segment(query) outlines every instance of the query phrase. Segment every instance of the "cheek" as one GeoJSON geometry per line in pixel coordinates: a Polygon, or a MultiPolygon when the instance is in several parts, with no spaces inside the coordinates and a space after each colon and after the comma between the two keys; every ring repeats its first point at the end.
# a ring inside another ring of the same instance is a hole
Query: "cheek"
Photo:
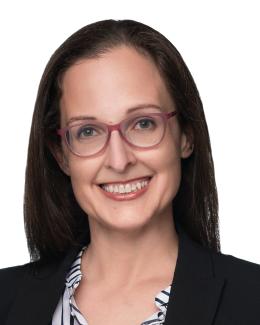
{"type": "Polygon", "coordinates": [[[95,176],[97,172],[97,164],[94,164],[94,161],[88,161],[79,157],[73,157],[69,160],[70,176],[73,190],[76,198],[82,196],[83,191],[87,195],[91,194],[91,189],[93,188],[95,180],[95,176]]]}
{"type": "Polygon", "coordinates": [[[165,182],[167,182],[169,190],[175,192],[179,187],[181,176],[181,159],[178,153],[174,150],[172,152],[168,152],[168,154],[165,158],[162,165],[162,174],[165,178],[165,182]]]}
{"type": "Polygon", "coordinates": [[[175,140],[179,138],[169,133],[166,139],[165,144],[162,148],[162,151],[157,160],[158,171],[160,172],[162,182],[164,185],[167,184],[166,189],[166,196],[175,196],[179,188],[180,183],[181,179],[181,158],[179,144],[177,140],[175,140]]]}

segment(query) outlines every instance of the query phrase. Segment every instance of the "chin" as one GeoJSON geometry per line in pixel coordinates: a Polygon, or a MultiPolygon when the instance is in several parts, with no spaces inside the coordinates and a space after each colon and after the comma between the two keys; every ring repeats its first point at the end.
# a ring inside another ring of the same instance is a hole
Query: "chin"
{"type": "Polygon", "coordinates": [[[116,208],[109,210],[109,212],[107,208],[105,212],[99,211],[98,215],[103,217],[98,217],[99,221],[98,222],[114,230],[129,231],[133,230],[137,230],[147,225],[151,222],[152,218],[152,213],[144,213],[144,210],[142,209],[139,210],[134,207],[125,209],[116,208]]]}

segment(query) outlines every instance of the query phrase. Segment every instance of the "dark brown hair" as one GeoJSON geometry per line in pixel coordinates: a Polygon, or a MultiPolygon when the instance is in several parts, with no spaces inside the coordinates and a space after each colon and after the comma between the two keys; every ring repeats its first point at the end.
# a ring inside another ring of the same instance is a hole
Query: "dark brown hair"
{"type": "Polygon", "coordinates": [[[61,96],[61,79],[65,71],[77,61],[83,58],[96,58],[116,47],[126,45],[135,49],[140,53],[147,56],[154,61],[175,103],[178,113],[177,117],[181,128],[192,131],[193,136],[194,150],[190,157],[182,160],[182,177],[179,190],[172,203],[174,218],[186,231],[191,238],[204,246],[220,252],[219,226],[218,221],[218,202],[210,140],[202,103],[195,83],[179,52],[167,38],[149,26],[133,20],[103,20],[88,25],[82,28],[69,37],[52,55],[44,71],[39,87],[34,109],[29,142],[25,184],[24,209],[25,228],[31,261],[40,261],[63,256],[70,247],[90,243],[90,234],[87,214],[82,210],[75,198],[72,188],[70,179],[60,168],[52,154],[50,148],[61,148],[60,138],[55,134],[55,130],[60,127],[60,116],[59,103],[61,96]]]}

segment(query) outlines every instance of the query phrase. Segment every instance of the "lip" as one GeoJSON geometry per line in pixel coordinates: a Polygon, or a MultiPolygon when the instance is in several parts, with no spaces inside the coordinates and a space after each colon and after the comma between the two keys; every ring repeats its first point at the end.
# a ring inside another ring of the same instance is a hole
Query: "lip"
{"type": "Polygon", "coordinates": [[[118,181],[103,183],[97,184],[100,186],[106,184],[126,184],[134,181],[141,180],[151,179],[153,177],[150,175],[146,176],[144,176],[128,180],[124,181],[118,181]]]}
{"type": "MultiPolygon", "coordinates": [[[[149,183],[143,188],[142,189],[135,192],[124,194],[116,194],[105,191],[100,185],[99,187],[100,189],[105,196],[111,199],[118,201],[132,200],[137,198],[144,194],[148,189],[150,185],[152,177],[149,177],[149,183]]],[[[143,178],[139,178],[137,179],[141,179],[143,178]]]]}

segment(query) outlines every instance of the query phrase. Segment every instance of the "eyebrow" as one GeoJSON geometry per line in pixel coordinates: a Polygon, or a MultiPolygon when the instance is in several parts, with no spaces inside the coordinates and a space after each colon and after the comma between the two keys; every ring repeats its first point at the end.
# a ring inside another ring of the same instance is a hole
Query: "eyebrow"
{"type": "MultiPolygon", "coordinates": [[[[153,104],[149,104],[149,103],[147,104],[141,104],[130,108],[126,111],[126,115],[138,110],[143,109],[151,108],[155,108],[161,111],[163,111],[163,110],[160,106],[153,104]]],[[[97,120],[97,118],[93,116],[79,115],[81,116],[76,116],[71,118],[67,121],[66,125],[68,125],[72,122],[80,120],[88,119],[93,120],[97,120]]]]}

